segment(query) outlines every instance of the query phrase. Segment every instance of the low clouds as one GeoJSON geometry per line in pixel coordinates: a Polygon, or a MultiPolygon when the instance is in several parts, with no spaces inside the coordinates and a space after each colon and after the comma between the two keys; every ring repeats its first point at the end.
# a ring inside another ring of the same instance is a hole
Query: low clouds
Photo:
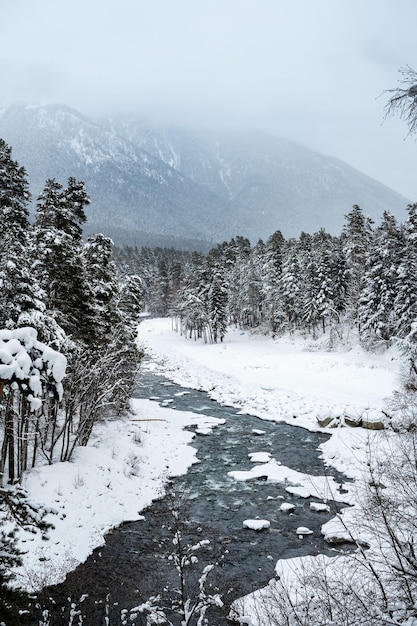
{"type": "Polygon", "coordinates": [[[61,101],[88,114],[126,111],[172,123],[200,125],[252,125],[304,143],[316,149],[339,157],[411,198],[417,198],[417,187],[410,161],[415,161],[417,148],[412,141],[403,142],[406,131],[398,119],[382,125],[384,98],[377,98],[384,90],[396,85],[398,68],[404,64],[416,65],[414,27],[417,20],[417,4],[412,0],[377,0],[338,2],[334,0],[122,0],[106,0],[17,0],[1,2],[2,37],[0,43],[0,74],[3,106],[15,101],[61,101]]]}

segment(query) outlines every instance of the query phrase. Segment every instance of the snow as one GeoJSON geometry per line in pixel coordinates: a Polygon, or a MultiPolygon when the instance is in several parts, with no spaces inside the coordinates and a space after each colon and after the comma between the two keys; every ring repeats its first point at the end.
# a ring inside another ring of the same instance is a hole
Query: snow
{"type": "Polygon", "coordinates": [[[269,528],[270,526],[270,521],[262,519],[248,519],[243,521],[243,527],[257,531],[258,531],[269,528]]]}
{"type": "MultiPolygon", "coordinates": [[[[47,465],[30,470],[25,475],[23,487],[29,491],[32,501],[54,510],[46,519],[56,527],[49,532],[50,540],[45,543],[38,534],[20,533],[20,547],[26,551],[22,566],[17,569],[19,584],[30,591],[37,590],[46,585],[62,581],[68,572],[86,559],[94,548],[104,544],[105,536],[112,528],[127,521],[140,519],[142,510],[163,493],[166,477],[179,475],[185,472],[191,464],[197,462],[195,450],[192,446],[193,433],[183,430],[188,426],[206,427],[208,423],[207,417],[189,412],[180,412],[167,408],[160,407],[152,401],[135,399],[131,401],[134,412],[130,418],[111,421],[96,427],[88,446],[78,448],[72,462],[57,463],[52,466],[47,465]]],[[[211,430],[220,421],[212,417],[209,421],[211,430]]]]}
{"type": "Polygon", "coordinates": [[[310,508],[312,511],[319,512],[328,512],[330,511],[330,507],[327,505],[322,503],[312,502],[310,504],[310,508]]]}
{"type": "Polygon", "coordinates": [[[251,453],[248,455],[250,459],[251,462],[260,463],[266,463],[270,461],[271,460],[271,456],[269,452],[264,452],[260,451],[262,452],[257,452],[251,453]]]}
{"type": "Polygon", "coordinates": [[[268,420],[283,421],[312,430],[326,430],[318,427],[316,417],[325,413],[363,413],[370,409],[380,413],[385,398],[397,385],[399,363],[395,353],[388,352],[383,355],[371,355],[356,347],[338,352],[329,352],[310,340],[295,336],[275,339],[261,335],[254,335],[235,329],[229,330],[224,341],[219,344],[209,344],[184,338],[178,333],[171,331],[171,321],[167,319],[148,319],[141,323],[139,330],[140,341],[159,363],[158,369],[171,379],[185,387],[203,389],[219,402],[241,408],[242,412],[248,412],[268,420]]]}
{"type": "Polygon", "coordinates": [[[228,472],[228,475],[236,480],[243,481],[248,481],[257,478],[265,477],[270,481],[290,485],[285,488],[288,493],[297,494],[298,496],[307,498],[311,496],[326,500],[330,499],[347,503],[352,501],[349,484],[343,484],[343,493],[339,493],[341,485],[329,476],[312,476],[292,469],[282,465],[275,459],[271,460],[261,465],[257,465],[246,471],[235,470],[228,472]]]}
{"type": "MultiPolygon", "coordinates": [[[[140,323],[138,335],[140,344],[153,359],[155,370],[185,387],[203,389],[215,400],[268,420],[283,421],[309,429],[328,433],[330,439],[320,447],[324,461],[352,478],[360,479],[366,465],[366,450],[371,440],[379,438],[381,432],[349,427],[319,427],[316,417],[327,412],[356,414],[368,411],[380,415],[384,400],[396,387],[400,363],[395,352],[377,356],[365,353],[358,347],[338,352],[327,352],[325,347],[296,336],[277,339],[246,333],[233,329],[227,334],[223,343],[210,345],[187,339],[171,330],[171,320],[146,318],[140,323]]],[[[167,477],[184,473],[191,464],[197,461],[192,442],[194,435],[184,428],[195,424],[197,434],[208,436],[219,421],[196,413],[177,411],[148,400],[132,400],[132,419],[113,420],[97,427],[87,447],[78,449],[72,462],[40,467],[25,473],[23,485],[30,493],[33,501],[56,510],[47,517],[54,525],[49,542],[41,541],[39,535],[21,535],[21,547],[26,547],[23,566],[18,569],[18,583],[32,591],[63,579],[68,571],[87,558],[94,548],[103,544],[106,533],[125,521],[139,519],[144,508],[163,493],[167,477]]],[[[232,469],[229,475],[235,480],[247,480],[260,476],[286,485],[287,492],[318,498],[314,511],[324,510],[328,499],[351,504],[355,502],[355,483],[340,485],[328,476],[310,476],[284,466],[260,447],[247,460],[247,467],[232,469]]],[[[342,530],[336,517],[322,529],[327,534],[339,534],[342,530]]],[[[292,559],[276,566],[289,573],[300,566],[300,560],[292,559]]],[[[254,519],[243,522],[249,529],[267,528],[268,520],[254,519]]],[[[262,444],[262,428],[251,431],[255,442],[262,444]]],[[[62,363],[53,370],[54,380],[60,380],[62,363]]],[[[280,507],[282,513],[291,512],[291,505],[283,502],[280,507]]],[[[354,516],[356,508],[351,506],[343,515],[354,516]]],[[[308,529],[296,528],[297,535],[303,536],[308,529]]],[[[246,598],[242,606],[250,608],[251,599],[246,598]]]]}
{"type": "Polygon", "coordinates": [[[303,527],[297,527],[296,532],[297,535],[302,536],[309,535],[313,534],[313,531],[307,527],[303,527]]]}
{"type": "Polygon", "coordinates": [[[12,330],[4,329],[0,330],[0,380],[7,381],[14,379],[28,385],[33,393],[29,398],[32,410],[39,408],[39,399],[35,396],[41,396],[43,391],[42,382],[46,377],[52,377],[58,395],[62,396],[62,381],[65,375],[67,362],[65,356],[37,340],[37,331],[29,326],[12,330]],[[34,350],[34,356],[31,355],[34,350]]]}
{"type": "Polygon", "coordinates": [[[284,512],[290,512],[294,511],[295,507],[296,506],[290,503],[283,502],[280,506],[280,510],[284,512]]]}

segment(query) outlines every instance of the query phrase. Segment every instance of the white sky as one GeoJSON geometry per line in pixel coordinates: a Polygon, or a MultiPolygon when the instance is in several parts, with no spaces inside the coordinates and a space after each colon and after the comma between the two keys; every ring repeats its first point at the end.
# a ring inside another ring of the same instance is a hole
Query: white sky
{"type": "Polygon", "coordinates": [[[397,119],[383,120],[383,108],[388,97],[381,92],[398,85],[398,69],[408,64],[417,69],[415,36],[417,20],[417,1],[411,0],[234,0],[0,0],[0,104],[5,105],[18,101],[66,103],[86,114],[128,111],[159,120],[184,124],[257,127],[300,142],[316,150],[336,156],[407,196],[410,200],[417,201],[417,144],[413,138],[406,139],[407,127],[397,119]]]}

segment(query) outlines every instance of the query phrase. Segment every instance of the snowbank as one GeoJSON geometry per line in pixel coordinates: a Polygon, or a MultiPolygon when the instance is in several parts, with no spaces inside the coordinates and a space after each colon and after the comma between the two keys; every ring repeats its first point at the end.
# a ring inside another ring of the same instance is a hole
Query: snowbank
{"type": "MultiPolygon", "coordinates": [[[[204,429],[207,425],[207,417],[200,415],[163,408],[148,400],[132,400],[134,412],[130,419],[111,421],[96,427],[88,446],[77,449],[73,461],[36,468],[26,473],[23,485],[31,495],[31,500],[44,507],[51,507],[54,511],[46,517],[55,527],[49,532],[50,540],[45,543],[38,534],[21,533],[20,548],[26,551],[22,565],[17,571],[18,576],[17,583],[27,590],[38,590],[44,586],[62,581],[67,573],[87,558],[94,548],[104,544],[105,534],[112,528],[126,521],[140,519],[142,510],[163,493],[167,477],[185,473],[190,465],[196,461],[195,449],[190,445],[194,434],[184,430],[186,426],[195,425],[204,429]]],[[[217,421],[212,417],[212,426],[217,421]]]]}
{"type": "MultiPolygon", "coordinates": [[[[296,338],[275,340],[231,330],[222,344],[210,345],[188,340],[171,330],[170,319],[146,319],[139,326],[139,342],[154,359],[156,369],[183,386],[205,389],[216,400],[269,420],[283,420],[307,428],[327,432],[333,436],[322,448],[324,459],[350,476],[359,476],[364,461],[369,432],[359,428],[332,429],[318,427],[316,415],[331,410],[337,412],[346,409],[353,414],[366,408],[380,411],[385,396],[390,394],[396,385],[398,362],[389,355],[375,357],[364,353],[359,349],[336,353],[314,350],[304,341],[296,338]]],[[[125,521],[140,518],[141,511],[162,493],[167,476],[182,474],[196,460],[190,432],[184,431],[185,426],[195,424],[200,431],[209,432],[211,425],[204,416],[176,411],[147,400],[133,400],[134,414],[130,420],[118,420],[101,425],[95,430],[88,447],[78,449],[72,462],[41,467],[26,473],[24,484],[35,502],[55,510],[48,518],[56,527],[50,533],[50,541],[43,543],[38,535],[22,535],[20,547],[27,550],[23,565],[18,571],[18,582],[28,590],[36,590],[45,585],[63,580],[67,572],[87,558],[94,548],[102,544],[109,529],[125,521]]],[[[272,459],[255,455],[251,462],[264,464],[262,468],[254,466],[249,474],[261,472],[274,480],[286,480],[294,484],[288,489],[314,490],[309,477],[295,474],[272,459]]],[[[319,480],[313,487],[325,498],[329,483],[319,480]]],[[[234,478],[244,480],[251,475],[235,472],[234,478]]],[[[339,532],[337,528],[327,528],[329,532],[339,532]]]]}
{"type": "Polygon", "coordinates": [[[225,404],[232,405],[266,420],[283,421],[312,430],[330,433],[333,437],[323,451],[325,459],[340,470],[355,476],[358,458],[362,453],[366,440],[379,434],[360,428],[327,428],[318,426],[317,416],[328,414],[332,415],[380,414],[386,397],[397,387],[400,363],[396,352],[375,355],[364,352],[359,346],[335,352],[328,352],[325,345],[297,336],[274,339],[261,335],[255,335],[235,329],[229,329],[223,344],[208,344],[188,339],[171,330],[171,321],[167,319],[147,319],[139,325],[139,342],[157,363],[157,370],[181,385],[206,390],[213,399],[225,404]]]}

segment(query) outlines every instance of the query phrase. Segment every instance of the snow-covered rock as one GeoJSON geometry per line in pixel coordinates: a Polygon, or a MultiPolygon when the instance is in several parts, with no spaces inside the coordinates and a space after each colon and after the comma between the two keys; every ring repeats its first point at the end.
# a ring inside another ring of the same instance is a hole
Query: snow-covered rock
{"type": "Polygon", "coordinates": [[[270,526],[270,521],[262,519],[249,519],[243,521],[243,527],[257,531],[258,531],[269,528],[270,526]]]}
{"type": "Polygon", "coordinates": [[[290,512],[294,511],[295,507],[296,506],[290,503],[283,502],[280,506],[280,510],[284,512],[290,512]]]}
{"type": "Polygon", "coordinates": [[[310,508],[312,511],[321,512],[328,512],[330,511],[330,507],[327,505],[323,503],[311,502],[310,504],[310,508]]]}

